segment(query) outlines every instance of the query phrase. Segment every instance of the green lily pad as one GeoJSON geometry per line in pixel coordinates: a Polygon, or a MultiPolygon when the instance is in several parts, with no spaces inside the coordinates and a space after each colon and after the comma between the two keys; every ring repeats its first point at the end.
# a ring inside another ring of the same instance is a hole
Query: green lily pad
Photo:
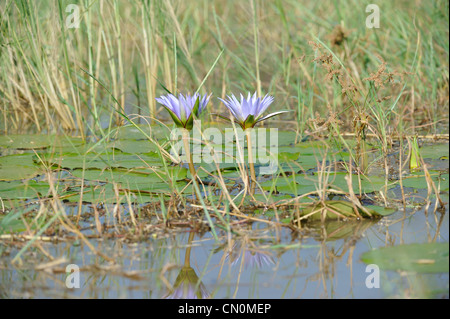
{"type": "Polygon", "coordinates": [[[130,125],[119,127],[116,131],[112,133],[112,137],[117,140],[123,140],[121,139],[132,140],[147,140],[147,137],[138,129],[140,128],[141,130],[151,137],[157,139],[166,138],[170,136],[170,132],[168,128],[152,125],[147,125],[143,124],[138,126],[139,128],[137,128],[134,125],[130,125]]]}
{"type": "Polygon", "coordinates": [[[152,152],[156,153],[158,149],[158,147],[153,143],[148,140],[126,140],[123,139],[119,140],[113,141],[108,144],[108,147],[115,148],[120,150],[125,153],[133,154],[137,154],[148,153],[152,152]]]}
{"type": "MultiPolygon", "coordinates": [[[[79,191],[70,196],[64,197],[64,199],[70,202],[78,202],[81,200],[84,202],[96,204],[100,203],[113,204],[117,203],[119,201],[122,203],[127,203],[128,199],[127,196],[130,196],[131,203],[147,203],[156,201],[160,201],[157,197],[153,195],[148,192],[135,190],[130,190],[118,189],[118,197],[112,184],[107,184],[105,185],[98,185],[87,187],[83,189],[83,194],[81,194],[81,190],[77,190],[79,191]]],[[[161,193],[163,192],[162,185],[155,185],[155,193],[159,192],[161,193]]]]}
{"type": "MultiPolygon", "coordinates": [[[[419,172],[405,177],[402,181],[403,187],[409,187],[417,189],[425,189],[428,187],[425,176],[424,172],[419,172]]],[[[431,177],[436,186],[440,184],[440,191],[449,191],[449,174],[441,174],[434,172],[430,172],[431,177]]]]}
{"type": "MultiPolygon", "coordinates": [[[[324,208],[326,211],[326,220],[342,218],[356,218],[357,216],[354,210],[353,206],[350,202],[338,200],[330,200],[323,203],[319,201],[312,204],[300,210],[300,216],[310,215],[307,217],[308,221],[321,221],[321,212],[324,208]]],[[[361,216],[365,218],[374,217],[382,217],[379,213],[373,209],[368,207],[364,207],[370,214],[370,215],[361,209],[358,208],[358,211],[361,216]]],[[[297,220],[293,219],[293,224],[297,224],[297,220]]]]}
{"type": "Polygon", "coordinates": [[[0,147],[10,148],[17,149],[44,149],[49,147],[69,145],[74,144],[79,144],[83,141],[79,138],[61,136],[51,135],[35,134],[37,135],[10,135],[0,136],[0,147]]]}
{"type": "MultiPolygon", "coordinates": [[[[355,194],[359,194],[370,193],[378,191],[384,188],[385,184],[385,178],[378,176],[371,176],[369,177],[361,175],[352,174],[352,187],[355,194]],[[361,179],[361,190],[359,187],[359,179],[361,179]]],[[[336,188],[343,191],[348,192],[348,186],[345,177],[348,174],[344,172],[336,172],[330,174],[328,178],[328,186],[332,188],[336,188]]],[[[319,176],[316,172],[313,176],[309,176],[297,175],[296,180],[299,184],[304,184],[311,183],[313,180],[315,184],[319,185],[319,176]]],[[[388,182],[388,189],[389,189],[395,186],[394,183],[388,182]]]]}
{"type": "Polygon", "coordinates": [[[299,167],[303,170],[305,171],[317,167],[319,161],[317,157],[314,155],[305,155],[300,153],[300,155],[297,162],[299,163],[299,167]]]}
{"type": "Polygon", "coordinates": [[[169,180],[177,181],[186,178],[187,169],[180,167],[168,167],[168,175],[161,169],[154,169],[124,170],[110,169],[100,170],[94,169],[84,170],[77,169],[72,171],[72,175],[79,178],[84,178],[85,180],[106,182],[122,184],[124,186],[134,187],[136,185],[141,185],[159,183],[164,183],[168,185],[169,180]]]}
{"type": "MultiPolygon", "coordinates": [[[[290,131],[278,131],[278,145],[280,146],[284,146],[294,144],[299,142],[300,141],[300,137],[296,132],[290,131]]],[[[268,131],[266,135],[268,140],[267,141],[267,142],[271,141],[269,140],[270,136],[269,135],[270,131],[268,131]]]]}
{"type": "MultiPolygon", "coordinates": [[[[382,190],[385,186],[385,177],[379,176],[364,176],[360,175],[352,174],[352,184],[353,190],[355,194],[359,194],[370,193],[382,190]],[[359,178],[361,181],[361,189],[359,189],[359,178]]],[[[331,185],[341,188],[343,190],[347,191],[348,187],[345,178],[346,173],[337,172],[332,178],[335,177],[331,185]]],[[[395,187],[394,183],[387,181],[387,188],[389,189],[395,187]]]]}
{"type": "Polygon", "coordinates": [[[0,196],[3,200],[12,199],[17,199],[22,200],[38,198],[44,197],[48,194],[49,190],[49,185],[44,182],[38,182],[31,180],[24,183],[18,182],[13,182],[9,183],[5,182],[0,182],[0,196]]]}
{"type": "MultiPolygon", "coordinates": [[[[289,176],[286,178],[280,175],[273,180],[266,181],[261,183],[263,189],[272,191],[275,190],[281,193],[297,195],[315,191],[319,186],[319,176],[316,172],[314,175],[297,174],[295,177],[289,176]]],[[[361,180],[361,190],[359,187],[359,179],[357,175],[352,175],[352,186],[355,194],[366,193],[371,193],[383,189],[385,184],[385,180],[383,177],[373,176],[368,177],[360,176],[361,180]]],[[[328,178],[328,188],[331,188],[348,192],[348,186],[345,177],[348,173],[340,172],[331,173],[328,178]]],[[[388,189],[394,187],[394,184],[388,182],[388,189]]]]}
{"type": "Polygon", "coordinates": [[[287,195],[272,195],[268,196],[268,195],[265,196],[261,194],[255,194],[254,196],[255,200],[256,200],[263,203],[268,205],[284,199],[288,199],[292,198],[291,196],[287,195]]]}
{"type": "Polygon", "coordinates": [[[364,207],[375,211],[380,215],[385,217],[391,215],[397,211],[397,209],[393,208],[377,206],[373,205],[368,205],[364,207]]]}
{"type": "Polygon", "coordinates": [[[9,189],[14,188],[23,184],[21,181],[14,180],[16,181],[0,181],[0,194],[4,191],[9,189]]]}
{"type": "Polygon", "coordinates": [[[422,157],[422,158],[439,159],[442,157],[447,157],[448,159],[449,153],[449,145],[450,144],[447,143],[443,144],[439,144],[427,145],[420,148],[419,147],[419,152],[422,157]]]}
{"type": "Polygon", "coordinates": [[[308,223],[308,227],[314,229],[317,234],[317,236],[320,240],[333,241],[350,237],[358,237],[362,235],[366,230],[378,222],[378,220],[370,219],[364,219],[362,220],[351,220],[345,221],[333,220],[327,221],[324,225],[324,229],[322,229],[321,225],[314,225],[318,223],[308,223]]]}
{"type": "Polygon", "coordinates": [[[388,270],[405,271],[419,273],[438,273],[449,272],[449,243],[427,243],[425,244],[417,244],[401,245],[381,248],[366,252],[361,256],[361,260],[368,264],[375,264],[382,269],[388,270]]]}
{"type": "Polygon", "coordinates": [[[30,178],[42,173],[42,168],[34,164],[32,158],[34,154],[26,153],[25,154],[21,154],[4,156],[0,157],[0,181],[8,181],[26,179],[30,178]]]}
{"type": "Polygon", "coordinates": [[[276,192],[285,194],[298,195],[311,192],[316,190],[315,184],[315,180],[306,179],[300,183],[297,183],[291,175],[286,177],[279,175],[278,177],[272,180],[268,180],[260,183],[260,186],[265,190],[272,192],[276,192]]]}
{"type": "Polygon", "coordinates": [[[4,216],[0,216],[0,234],[5,233],[14,233],[21,232],[26,230],[26,227],[20,218],[20,214],[13,212],[12,212],[4,216]]]}
{"type": "MultiPolygon", "coordinates": [[[[89,153],[85,155],[75,154],[66,154],[59,156],[53,156],[53,154],[47,154],[40,158],[48,165],[52,165],[68,169],[80,169],[84,168],[87,169],[126,168],[143,168],[162,165],[161,160],[154,154],[141,154],[137,155],[133,154],[126,154],[119,152],[110,152],[106,153],[89,153]]],[[[35,161],[39,164],[39,159],[35,156],[35,161]]]]}

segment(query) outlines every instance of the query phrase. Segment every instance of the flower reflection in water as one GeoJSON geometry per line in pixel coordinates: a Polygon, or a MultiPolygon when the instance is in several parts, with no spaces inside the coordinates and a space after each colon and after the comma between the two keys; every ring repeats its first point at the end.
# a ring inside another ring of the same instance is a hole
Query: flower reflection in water
{"type": "Polygon", "coordinates": [[[226,259],[231,263],[231,266],[238,264],[239,260],[244,264],[245,268],[260,268],[276,264],[272,256],[265,252],[259,251],[253,247],[249,247],[253,243],[248,239],[246,238],[238,241],[234,241],[232,245],[232,249],[227,251],[226,259]]]}
{"type": "Polygon", "coordinates": [[[207,291],[205,286],[200,282],[198,277],[194,269],[190,267],[183,267],[177,277],[174,285],[174,289],[170,293],[163,298],[168,299],[202,299],[209,298],[209,294],[207,291]]]}
{"type": "Polygon", "coordinates": [[[191,245],[195,232],[189,233],[188,248],[186,249],[184,266],[183,266],[178,275],[173,286],[173,288],[167,295],[162,298],[167,299],[202,299],[209,298],[210,296],[204,285],[200,280],[197,275],[195,271],[190,265],[190,255],[192,246],[191,245]]]}
{"type": "Polygon", "coordinates": [[[253,268],[253,270],[264,267],[273,266],[275,265],[275,260],[269,253],[257,248],[260,244],[258,241],[247,236],[243,236],[238,240],[232,239],[226,244],[216,249],[216,251],[223,250],[224,254],[222,258],[217,281],[219,281],[222,275],[223,268],[227,263],[230,267],[234,267],[237,273],[232,275],[233,280],[236,279],[234,292],[231,298],[236,298],[240,286],[241,276],[244,272],[244,268],[253,268]]]}

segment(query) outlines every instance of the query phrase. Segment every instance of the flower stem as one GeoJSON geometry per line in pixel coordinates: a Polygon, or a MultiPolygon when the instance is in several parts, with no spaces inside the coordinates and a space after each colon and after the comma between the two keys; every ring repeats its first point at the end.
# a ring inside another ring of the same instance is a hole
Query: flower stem
{"type": "Polygon", "coordinates": [[[251,181],[251,187],[250,191],[251,195],[254,195],[255,191],[256,183],[256,178],[254,165],[253,154],[252,144],[251,133],[251,129],[246,131],[245,130],[247,139],[248,157],[249,165],[250,169],[251,181]]]}
{"type": "Polygon", "coordinates": [[[195,168],[193,163],[191,151],[190,153],[190,134],[189,130],[185,129],[184,128],[182,132],[183,136],[183,142],[188,163],[189,168],[191,175],[194,188],[194,198],[198,200],[200,195],[198,192],[197,176],[195,168]]]}
{"type": "Polygon", "coordinates": [[[190,135],[189,130],[183,129],[183,142],[188,163],[190,172],[192,177],[192,179],[195,183],[197,176],[196,171],[194,165],[193,166],[192,156],[190,150],[190,135]]]}

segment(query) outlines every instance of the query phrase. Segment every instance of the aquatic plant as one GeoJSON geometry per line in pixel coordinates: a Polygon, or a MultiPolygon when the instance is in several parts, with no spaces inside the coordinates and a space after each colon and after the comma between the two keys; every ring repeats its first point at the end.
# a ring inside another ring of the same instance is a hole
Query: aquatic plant
{"type": "Polygon", "coordinates": [[[169,113],[177,127],[182,128],[183,141],[190,172],[194,181],[197,175],[194,167],[190,150],[189,137],[189,131],[192,130],[194,117],[198,117],[205,108],[209,101],[211,95],[206,95],[201,96],[200,94],[196,93],[192,95],[188,94],[185,96],[180,93],[178,99],[173,94],[169,94],[156,99],[169,113]]]}
{"type": "MultiPolygon", "coordinates": [[[[279,111],[263,116],[263,114],[274,100],[273,96],[266,95],[262,98],[257,96],[255,91],[252,97],[249,91],[247,98],[244,98],[242,94],[240,95],[241,99],[240,102],[232,93],[231,97],[228,95],[226,100],[219,98],[229,110],[235,119],[236,121],[245,132],[247,140],[248,155],[251,179],[251,187],[250,191],[253,195],[254,193],[256,181],[256,176],[254,166],[254,161],[252,147],[252,141],[250,132],[246,129],[253,128],[258,123],[275,116],[290,111],[279,111]]],[[[228,118],[218,114],[218,116],[224,119],[231,120],[228,118]]]]}
{"type": "MultiPolygon", "coordinates": [[[[226,100],[219,98],[230,111],[236,120],[243,130],[254,127],[258,123],[275,116],[290,111],[280,111],[269,114],[265,116],[262,116],[263,114],[274,100],[273,96],[266,95],[262,98],[256,96],[256,92],[251,96],[249,91],[247,98],[244,98],[242,94],[240,95],[241,101],[238,100],[234,95],[228,96],[226,100]]],[[[230,120],[226,117],[221,115],[217,115],[223,119],[230,120]]]]}
{"type": "Polygon", "coordinates": [[[205,108],[209,101],[211,95],[206,95],[201,96],[200,94],[196,93],[192,95],[188,94],[185,96],[180,93],[177,99],[173,94],[169,94],[165,96],[161,96],[160,98],[155,98],[169,113],[177,127],[184,128],[188,130],[192,130],[194,116],[198,117],[205,108]]]}

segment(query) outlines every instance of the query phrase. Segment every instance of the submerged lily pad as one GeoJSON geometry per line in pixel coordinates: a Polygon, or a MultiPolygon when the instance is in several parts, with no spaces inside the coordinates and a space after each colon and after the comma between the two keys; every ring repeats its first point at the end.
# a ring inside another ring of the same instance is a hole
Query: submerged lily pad
{"type": "Polygon", "coordinates": [[[449,243],[427,243],[425,244],[417,244],[401,245],[381,248],[366,252],[361,256],[361,260],[368,264],[375,264],[381,268],[387,270],[406,271],[418,273],[436,273],[449,272],[449,243]]]}

